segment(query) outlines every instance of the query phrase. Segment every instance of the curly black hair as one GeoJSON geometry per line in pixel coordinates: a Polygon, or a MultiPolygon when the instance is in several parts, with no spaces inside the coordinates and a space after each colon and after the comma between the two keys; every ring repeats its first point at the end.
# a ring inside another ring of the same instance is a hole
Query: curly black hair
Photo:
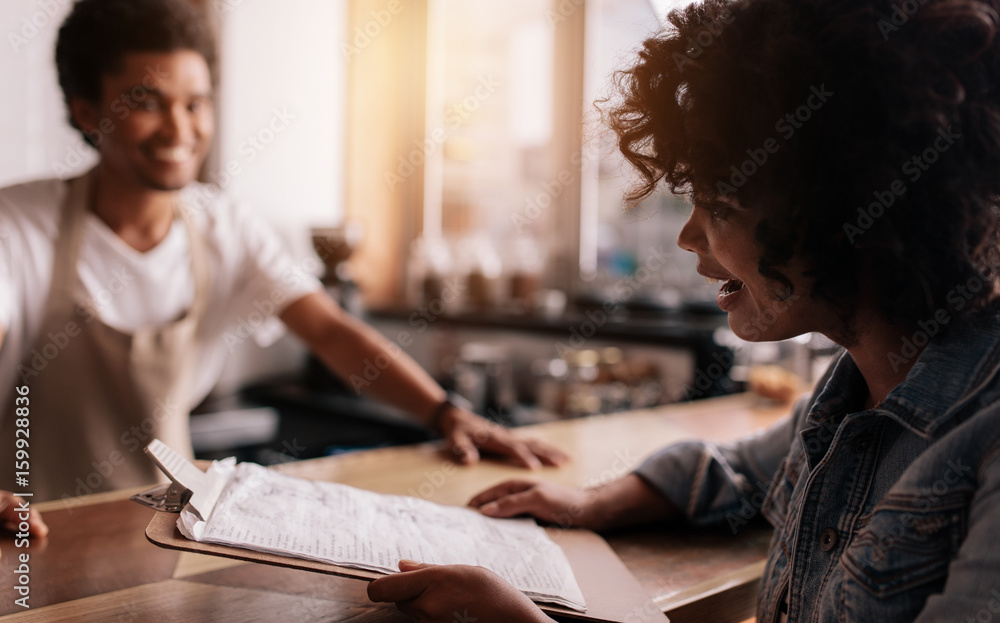
{"type": "Polygon", "coordinates": [[[862,288],[877,292],[879,310],[889,322],[911,326],[943,309],[960,314],[996,304],[1000,230],[1000,36],[1000,2],[993,0],[709,0],[670,12],[665,30],[645,42],[634,65],[615,74],[616,100],[605,113],[623,154],[641,176],[627,200],[635,202],[649,195],[662,180],[672,193],[690,195],[696,208],[756,210],[762,216],[754,237],[761,251],[758,272],[791,286],[782,270],[794,255],[804,259],[814,280],[811,295],[834,303],[848,321],[862,288]]]}
{"type": "MultiPolygon", "coordinates": [[[[67,105],[74,96],[91,101],[100,101],[101,76],[120,71],[124,55],[135,52],[170,52],[178,50],[194,50],[205,58],[214,82],[216,78],[216,45],[214,32],[204,12],[187,0],[78,0],[59,30],[55,54],[59,82],[67,105]]],[[[92,138],[81,132],[88,143],[94,144],[92,138]]],[[[79,130],[74,120],[70,117],[70,123],[79,130]]]]}

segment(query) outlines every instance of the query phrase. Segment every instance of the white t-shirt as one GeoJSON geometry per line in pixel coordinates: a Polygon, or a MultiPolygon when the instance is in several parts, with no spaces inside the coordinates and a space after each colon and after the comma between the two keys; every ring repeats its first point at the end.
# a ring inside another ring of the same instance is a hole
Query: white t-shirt
{"type": "MultiPolygon", "coordinates": [[[[272,317],[300,297],[323,288],[316,278],[290,258],[277,236],[262,222],[250,215],[214,186],[193,183],[182,192],[190,213],[206,240],[211,278],[210,299],[197,335],[202,346],[191,405],[203,399],[218,380],[227,354],[244,339],[269,340],[279,322],[272,317]]],[[[103,322],[124,332],[161,325],[178,318],[190,307],[194,294],[188,236],[182,220],[176,219],[167,236],[153,249],[142,253],[127,245],[93,214],[88,212],[78,262],[77,302],[90,302],[103,322]]],[[[55,179],[27,183],[0,189],[0,324],[5,334],[0,352],[0,405],[6,405],[14,385],[23,382],[16,369],[30,354],[38,339],[50,286],[54,253],[66,183],[55,179]]]]}

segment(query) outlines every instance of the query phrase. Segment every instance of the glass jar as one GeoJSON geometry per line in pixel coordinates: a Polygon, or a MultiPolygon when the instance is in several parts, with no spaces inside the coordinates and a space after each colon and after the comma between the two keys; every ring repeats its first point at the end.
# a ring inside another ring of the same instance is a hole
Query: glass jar
{"type": "Polygon", "coordinates": [[[407,268],[407,300],[410,306],[414,308],[434,304],[439,307],[452,309],[457,302],[458,294],[450,295],[448,281],[454,279],[452,255],[447,243],[441,238],[416,238],[411,245],[410,258],[407,268]]]}
{"type": "Polygon", "coordinates": [[[498,305],[500,297],[501,260],[489,238],[481,233],[469,237],[462,241],[459,252],[459,266],[464,269],[465,297],[465,306],[468,311],[480,312],[495,311],[498,305]]]}
{"type": "Polygon", "coordinates": [[[504,265],[505,279],[507,283],[507,308],[516,313],[531,313],[540,303],[540,291],[543,269],[543,260],[542,253],[535,239],[529,236],[521,236],[512,240],[505,249],[504,256],[504,265]]]}

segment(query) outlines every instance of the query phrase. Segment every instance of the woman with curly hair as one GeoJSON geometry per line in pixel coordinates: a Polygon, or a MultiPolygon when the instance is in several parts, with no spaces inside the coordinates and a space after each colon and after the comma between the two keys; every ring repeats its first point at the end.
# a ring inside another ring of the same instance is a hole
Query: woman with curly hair
{"type": "MultiPolygon", "coordinates": [[[[695,205],[677,243],[698,256],[698,272],[721,283],[717,299],[735,333],[748,340],[779,340],[810,332],[821,332],[845,348],[810,395],[797,404],[791,416],[764,433],[734,444],[683,443],[664,449],[621,480],[588,491],[514,480],[477,495],[469,504],[496,518],[528,514],[547,521],[573,510],[575,525],[599,530],[673,518],[740,529],[754,507],[775,528],[758,598],[758,621],[969,621],[1000,613],[1000,540],[993,526],[1000,513],[1000,339],[998,267],[1000,168],[1000,2],[991,0],[708,0],[669,14],[669,28],[645,43],[634,66],[616,75],[619,95],[607,116],[622,152],[641,177],[629,200],[642,199],[662,182],[674,193],[687,194],[695,205]]],[[[421,565],[403,561],[399,573],[370,584],[372,599],[397,602],[420,621],[447,620],[455,610],[482,621],[547,620],[529,601],[491,573],[475,567],[421,565]]]]}

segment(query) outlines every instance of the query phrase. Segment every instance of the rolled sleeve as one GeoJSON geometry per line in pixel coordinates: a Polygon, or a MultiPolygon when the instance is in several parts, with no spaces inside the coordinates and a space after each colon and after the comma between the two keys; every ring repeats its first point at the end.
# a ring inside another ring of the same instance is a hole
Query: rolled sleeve
{"type": "Polygon", "coordinates": [[[745,520],[756,515],[761,506],[770,483],[789,450],[800,411],[805,409],[807,400],[803,399],[796,407],[794,414],[781,420],[765,431],[731,444],[717,444],[706,442],[684,442],[667,447],[646,460],[635,473],[666,497],[693,523],[700,525],[721,523],[728,517],[737,516],[745,520]]]}

